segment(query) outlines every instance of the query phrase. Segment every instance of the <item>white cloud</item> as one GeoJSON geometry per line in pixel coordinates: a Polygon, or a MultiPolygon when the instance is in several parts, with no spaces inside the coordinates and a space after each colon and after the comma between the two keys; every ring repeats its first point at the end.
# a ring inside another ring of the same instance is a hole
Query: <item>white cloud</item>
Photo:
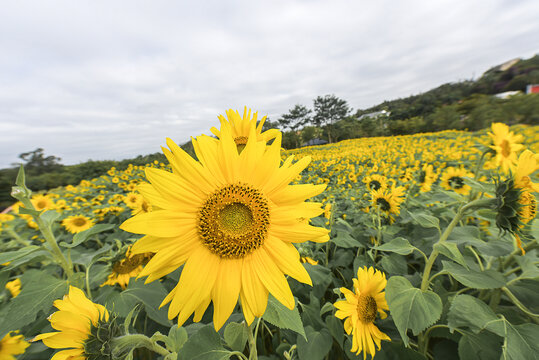
{"type": "Polygon", "coordinates": [[[353,108],[364,108],[386,100],[416,94],[447,82],[477,77],[488,68],[515,57],[529,57],[538,51],[537,43],[539,3],[535,1],[401,2],[357,2],[341,1],[276,1],[268,2],[232,1],[193,2],[95,1],[23,1],[4,4],[0,16],[0,129],[0,168],[16,161],[19,153],[42,147],[47,153],[62,157],[64,163],[70,164],[92,159],[116,159],[157,152],[167,136],[182,142],[217,125],[217,115],[229,108],[242,109],[246,104],[275,119],[298,102],[311,107],[314,96],[332,93],[347,100],[353,108]]]}

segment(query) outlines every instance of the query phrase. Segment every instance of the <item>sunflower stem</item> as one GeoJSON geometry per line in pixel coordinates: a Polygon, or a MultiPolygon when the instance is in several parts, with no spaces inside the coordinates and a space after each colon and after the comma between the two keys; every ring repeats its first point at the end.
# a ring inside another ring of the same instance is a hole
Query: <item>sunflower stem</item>
{"type": "Polygon", "coordinates": [[[261,320],[261,318],[258,318],[257,321],[255,328],[254,326],[254,331],[251,331],[251,326],[250,326],[245,323],[247,327],[248,332],[249,350],[249,360],[258,360],[256,341],[258,330],[261,320]]]}
{"type": "Polygon", "coordinates": [[[143,347],[160,355],[166,356],[170,354],[168,350],[158,344],[147,336],[140,334],[129,334],[112,339],[112,352],[113,356],[125,354],[134,349],[143,347]]]}
{"type": "MultiPolygon", "coordinates": [[[[56,260],[63,269],[66,274],[69,283],[73,285],[73,274],[74,276],[73,268],[63,254],[58,245],[55,237],[53,233],[49,224],[46,224],[44,220],[40,216],[32,215],[46,241],[52,250],[52,252],[56,260]]],[[[26,209],[32,210],[36,210],[34,206],[28,197],[24,197],[19,199],[23,204],[26,209]]]]}

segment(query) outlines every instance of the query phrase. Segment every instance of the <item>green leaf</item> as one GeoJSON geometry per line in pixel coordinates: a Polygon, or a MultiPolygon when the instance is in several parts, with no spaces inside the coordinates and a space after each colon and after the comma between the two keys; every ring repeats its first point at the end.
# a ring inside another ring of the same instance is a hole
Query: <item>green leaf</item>
{"type": "Polygon", "coordinates": [[[402,255],[407,255],[413,252],[417,247],[412,246],[407,239],[400,237],[394,239],[387,243],[375,247],[373,248],[382,251],[393,252],[402,255]]]}
{"type": "Polygon", "coordinates": [[[201,360],[224,360],[228,359],[232,356],[231,352],[225,349],[222,344],[219,334],[215,332],[214,327],[209,325],[203,327],[190,337],[183,346],[178,355],[180,359],[201,360]]]}
{"type": "Polygon", "coordinates": [[[21,163],[16,179],[15,184],[19,186],[24,188],[26,187],[25,182],[25,173],[23,165],[21,163]]]}
{"type": "Polygon", "coordinates": [[[20,208],[19,206],[19,214],[35,216],[33,217],[39,217],[42,211],[35,210],[33,209],[29,209],[25,207],[21,206],[20,208]]]}
{"type": "Polygon", "coordinates": [[[459,341],[458,350],[459,358],[462,360],[484,360],[499,359],[501,354],[502,338],[489,332],[484,331],[477,334],[473,334],[467,333],[461,337],[459,341]]]}
{"type": "Polygon", "coordinates": [[[519,325],[514,325],[506,321],[507,327],[507,341],[504,347],[502,347],[503,355],[502,355],[504,359],[512,360],[529,359],[539,359],[539,325],[530,323],[519,325]]]}
{"type": "Polygon", "coordinates": [[[319,332],[315,331],[310,325],[305,328],[306,334],[306,339],[302,337],[298,336],[297,341],[297,349],[299,360],[322,360],[330,351],[332,344],[332,337],[329,331],[325,327],[319,332]]]}
{"type": "Polygon", "coordinates": [[[19,329],[35,320],[39,312],[43,311],[47,317],[50,310],[53,305],[53,301],[60,298],[67,293],[68,286],[66,280],[58,279],[44,272],[30,270],[25,273],[21,279],[22,285],[20,294],[11,300],[0,324],[0,338],[10,331],[19,329]]]}
{"type": "Polygon", "coordinates": [[[265,312],[262,318],[266,321],[280,328],[285,329],[289,329],[296,332],[304,337],[306,337],[305,331],[297,307],[297,303],[293,310],[287,308],[277,300],[270,294],[268,298],[268,304],[265,312]]]}
{"type": "Polygon", "coordinates": [[[86,241],[89,237],[108,230],[114,229],[117,226],[113,224],[97,224],[90,228],[74,235],[73,240],[71,244],[65,242],[61,242],[60,245],[67,248],[72,248],[86,241]]]}
{"type": "Polygon", "coordinates": [[[482,301],[470,295],[457,295],[453,300],[448,315],[448,325],[452,332],[456,328],[468,328],[472,331],[477,334],[490,323],[503,320],[498,318],[491,308],[482,301]]]}
{"type": "Polygon", "coordinates": [[[188,339],[188,335],[186,330],[184,327],[172,326],[169,331],[168,338],[170,339],[169,343],[171,352],[172,351],[178,353],[188,339]]]}
{"type": "Polygon", "coordinates": [[[122,317],[127,315],[132,308],[138,303],[142,303],[148,316],[153,320],[165,326],[171,326],[172,322],[168,318],[167,311],[163,308],[159,309],[159,306],[168,293],[163,286],[158,280],[148,284],[144,284],[144,280],[140,279],[139,280],[131,279],[127,289],[119,293],[114,291],[105,301],[107,308],[112,309],[122,317]]]}
{"type": "Polygon", "coordinates": [[[406,274],[408,265],[405,257],[398,254],[394,253],[384,256],[382,259],[381,264],[383,268],[388,274],[395,275],[399,275],[406,274]]]}
{"type": "Polygon", "coordinates": [[[342,348],[343,347],[344,335],[344,327],[342,321],[338,319],[333,315],[330,315],[326,317],[325,322],[327,326],[329,331],[333,337],[341,347],[342,348]]]}
{"type": "Polygon", "coordinates": [[[424,292],[417,288],[413,287],[411,283],[405,278],[400,276],[393,276],[388,281],[386,288],[386,299],[392,316],[399,332],[406,346],[408,346],[409,339],[406,333],[407,329],[411,329],[415,336],[422,331],[439,320],[442,312],[442,302],[440,298],[436,293],[429,291],[424,292]]]}
{"type": "Polygon", "coordinates": [[[435,228],[440,229],[439,224],[439,219],[433,216],[429,215],[425,213],[421,213],[415,214],[411,212],[409,212],[410,215],[414,220],[417,223],[421,226],[425,228],[435,228]]]}
{"type": "Polygon", "coordinates": [[[442,261],[444,271],[448,273],[465,286],[476,289],[493,289],[500,288],[505,285],[506,281],[504,276],[500,273],[494,270],[476,271],[478,270],[467,269],[457,264],[450,262],[442,261]]]}
{"type": "Polygon", "coordinates": [[[48,210],[46,211],[41,213],[39,216],[45,223],[47,226],[51,226],[60,216],[60,213],[57,212],[53,210],[48,210]]]}
{"type": "Polygon", "coordinates": [[[321,265],[313,265],[307,263],[303,264],[312,280],[313,285],[313,289],[312,291],[318,298],[322,298],[328,287],[333,279],[332,275],[331,270],[321,265]]]}
{"type": "Polygon", "coordinates": [[[336,246],[344,248],[352,248],[361,246],[361,243],[351,236],[349,232],[340,230],[337,230],[337,234],[336,237],[332,238],[331,240],[336,246]]]}
{"type": "Polygon", "coordinates": [[[451,242],[446,242],[442,243],[438,243],[434,244],[433,249],[436,250],[443,255],[465,267],[465,268],[469,268],[465,261],[456,244],[451,242]]]}
{"type": "Polygon", "coordinates": [[[246,343],[248,338],[248,331],[245,325],[233,322],[230,322],[226,327],[224,331],[224,338],[227,344],[232,350],[242,352],[245,348],[246,343]]]}
{"type": "Polygon", "coordinates": [[[30,245],[15,251],[6,252],[0,253],[0,264],[1,264],[13,261],[23,257],[31,253],[41,249],[42,248],[38,246],[30,245]]]}

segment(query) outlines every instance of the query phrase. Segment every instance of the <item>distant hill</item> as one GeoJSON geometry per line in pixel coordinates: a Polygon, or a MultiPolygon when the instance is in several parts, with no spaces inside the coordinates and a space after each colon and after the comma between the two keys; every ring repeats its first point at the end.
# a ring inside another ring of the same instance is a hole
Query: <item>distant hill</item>
{"type": "Polygon", "coordinates": [[[527,84],[539,84],[539,55],[536,55],[528,59],[514,59],[488,69],[479,79],[444,84],[436,88],[420,94],[394,100],[385,101],[375,106],[365,109],[361,109],[356,112],[357,117],[366,114],[383,110],[390,111],[389,120],[401,120],[419,116],[425,117],[435,111],[438,107],[455,103],[476,94],[483,94],[490,95],[508,91],[520,91],[525,92],[527,84]]]}

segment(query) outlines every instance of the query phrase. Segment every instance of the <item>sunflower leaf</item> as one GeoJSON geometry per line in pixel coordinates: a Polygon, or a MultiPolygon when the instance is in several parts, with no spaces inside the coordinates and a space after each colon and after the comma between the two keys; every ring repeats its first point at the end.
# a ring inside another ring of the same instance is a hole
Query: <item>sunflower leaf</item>
{"type": "Polygon", "coordinates": [[[332,336],[328,330],[324,328],[320,331],[314,330],[310,325],[305,328],[307,336],[305,338],[298,335],[297,342],[297,352],[300,360],[322,360],[328,353],[331,349],[332,343],[332,336]]]}
{"type": "Polygon", "coordinates": [[[442,261],[444,271],[454,277],[458,281],[464,285],[476,289],[493,289],[500,288],[505,285],[506,281],[504,276],[500,273],[494,270],[490,269],[483,271],[479,271],[465,268],[457,264],[446,261],[442,261]]]}
{"type": "Polygon", "coordinates": [[[56,278],[44,272],[31,270],[25,272],[21,279],[22,285],[20,294],[11,300],[8,306],[4,308],[0,317],[0,339],[8,332],[15,329],[19,329],[34,321],[41,310],[47,314],[53,305],[53,301],[60,298],[67,293],[68,285],[66,281],[61,279],[56,278]]]}
{"type": "Polygon", "coordinates": [[[463,266],[468,269],[468,266],[465,261],[463,256],[455,243],[447,242],[439,243],[434,244],[433,248],[443,255],[463,266]]]}
{"type": "Polygon", "coordinates": [[[233,353],[225,349],[222,344],[219,334],[215,332],[214,327],[209,325],[203,327],[190,337],[178,353],[180,359],[201,360],[222,360],[229,359],[233,353]]]}
{"type": "Polygon", "coordinates": [[[455,328],[468,328],[472,331],[477,334],[489,324],[500,320],[492,310],[490,307],[480,300],[470,295],[458,295],[453,300],[448,315],[448,326],[452,332],[455,328]]]}
{"type": "Polygon", "coordinates": [[[423,213],[414,214],[413,212],[409,212],[410,215],[416,223],[425,228],[435,228],[440,229],[439,224],[439,219],[436,217],[423,213]]]}
{"type": "Polygon", "coordinates": [[[60,245],[66,248],[72,248],[86,241],[90,237],[96,234],[110,230],[116,227],[114,224],[97,224],[90,228],[74,235],[73,240],[71,244],[64,242],[60,242],[60,245]]]}
{"type": "Polygon", "coordinates": [[[416,248],[410,244],[408,240],[401,237],[399,237],[394,239],[387,243],[374,247],[374,249],[382,251],[393,252],[402,255],[407,255],[412,253],[416,248]]]}
{"type": "Polygon", "coordinates": [[[246,327],[242,324],[236,323],[231,321],[226,327],[224,331],[224,338],[227,344],[232,350],[237,351],[243,352],[248,338],[248,331],[246,327]]]}
{"type": "Polygon", "coordinates": [[[420,289],[413,287],[411,283],[405,278],[401,276],[393,276],[388,281],[386,288],[386,299],[392,316],[399,332],[406,346],[408,346],[409,339],[406,333],[407,329],[411,329],[415,336],[434,323],[440,318],[442,311],[442,302],[439,296],[435,293],[431,291],[421,291],[420,289]]]}
{"type": "Polygon", "coordinates": [[[293,311],[287,308],[277,300],[270,294],[268,298],[268,304],[265,312],[262,318],[266,321],[280,328],[292,330],[301,335],[306,339],[306,335],[297,306],[297,301],[293,311]]]}

